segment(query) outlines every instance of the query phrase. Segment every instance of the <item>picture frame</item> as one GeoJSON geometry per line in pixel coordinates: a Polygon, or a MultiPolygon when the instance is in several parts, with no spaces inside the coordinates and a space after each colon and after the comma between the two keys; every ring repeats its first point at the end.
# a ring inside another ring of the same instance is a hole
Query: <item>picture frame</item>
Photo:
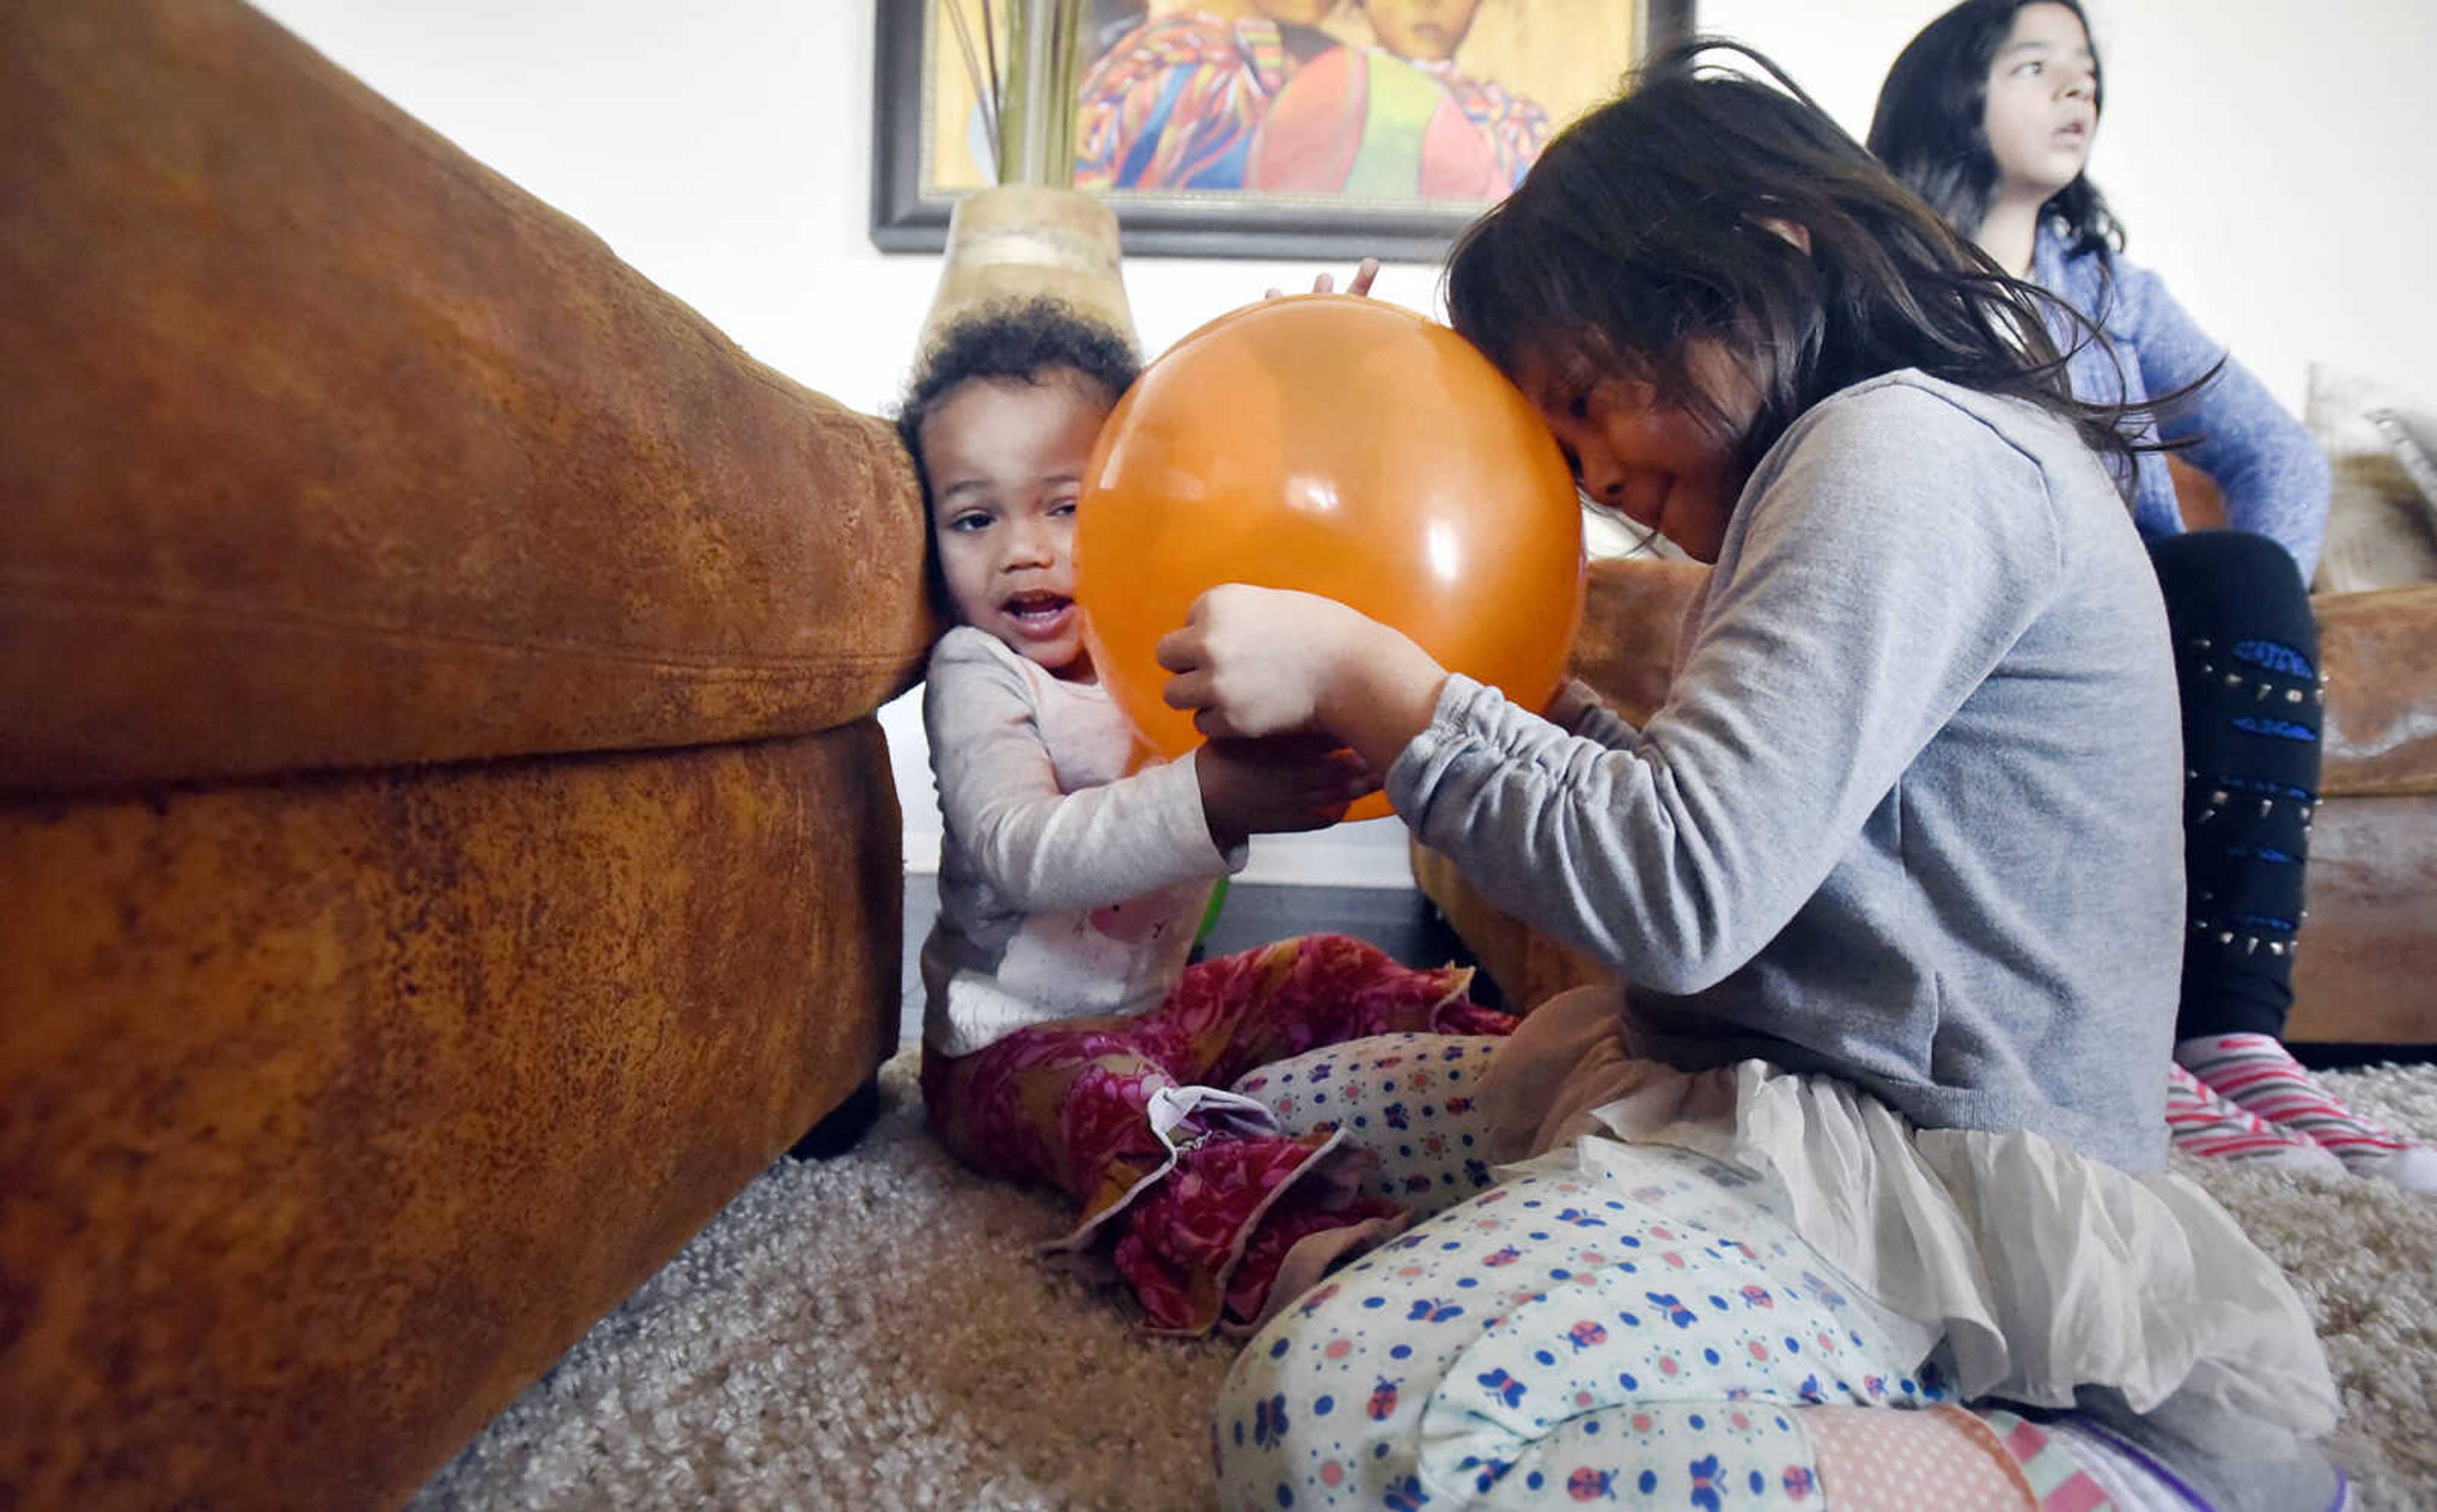
{"type": "MultiPolygon", "coordinates": [[[[1259,184],[1127,185],[1085,177],[1079,182],[1116,210],[1123,251],[1131,255],[1431,262],[1441,258],[1455,234],[1495,200],[1496,194],[1379,193],[1308,184],[1284,190],[1259,184]]],[[[979,0],[877,0],[871,238],[885,252],[938,252],[956,200],[990,182],[974,96],[945,7],[979,0]]],[[[1549,130],[1607,96],[1639,58],[1692,33],[1694,0],[1483,0],[1471,32],[1440,67],[1538,108],[1549,130]]],[[[1328,35],[1348,53],[1330,61],[1340,71],[1367,62],[1391,83],[1408,73],[1370,27],[1357,0],[1343,0],[1331,13],[1328,35]]],[[[1498,186],[1537,151],[1519,132],[1475,123],[1501,158],[1465,182],[1498,186]]],[[[1322,153],[1292,159],[1265,139],[1265,157],[1245,171],[1277,180],[1311,163],[1306,178],[1328,176],[1322,153]]],[[[1109,29],[1097,34],[1089,66],[1141,5],[1104,0],[1094,8],[1109,29]]],[[[1289,82],[1316,97],[1324,87],[1322,70],[1289,82]]],[[[1280,111],[1282,120],[1328,119],[1307,108],[1280,111]]]]}

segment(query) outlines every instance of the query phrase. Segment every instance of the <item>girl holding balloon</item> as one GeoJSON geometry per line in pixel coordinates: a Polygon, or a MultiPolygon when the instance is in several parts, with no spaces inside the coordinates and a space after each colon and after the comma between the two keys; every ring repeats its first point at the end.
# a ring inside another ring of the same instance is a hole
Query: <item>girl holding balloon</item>
{"type": "MultiPolygon", "coordinates": [[[[1464,1000],[1469,968],[1410,971],[1360,940],[1310,936],[1186,967],[1214,881],[1243,865],[1249,835],[1321,827],[1377,785],[1358,758],[1314,742],[1210,742],[1182,759],[1134,770],[1138,738],[1099,683],[1074,593],[1075,507],[1094,439],[1137,367],[1124,340],[1061,304],[1046,301],[981,310],[950,326],[929,353],[898,417],[925,485],[938,588],[960,622],[938,641],[929,665],[923,709],[943,820],[938,918],[920,956],[926,1000],[921,1085],[931,1124],[951,1152],[980,1172],[1056,1186],[1078,1206],[1079,1225],[1051,1250],[1114,1272],[1132,1288],[1151,1330],[1186,1334],[1250,1327],[1338,1258],[1398,1229],[1410,1212],[1405,1170],[1392,1197],[1373,1157],[1329,1131],[1286,1134],[1261,1104],[1223,1088],[1259,1065],[1324,1045],[1400,1031],[1446,1031],[1439,1075],[1461,1078],[1513,1020],[1464,1000]]],[[[1449,1194],[1488,1181],[1451,1154],[1424,1186],[1449,1194]]]]}
{"type": "Polygon", "coordinates": [[[1213,1425],[1225,1506],[1562,1505],[1611,1498],[1684,1506],[2336,1506],[2343,1480],[2309,1441],[2334,1426],[2336,1394],[2306,1312],[2280,1272],[2197,1187],[2165,1173],[2162,1105],[2183,931],[2174,671],[2154,576],[2104,458],[2127,458],[2123,411],[2071,393],[2030,292],[1972,252],[1797,90],[1696,64],[1697,45],[1658,58],[1627,93],[1561,133],[1519,189],[1461,238],[1446,273],[1452,321],[1537,405],[1591,498],[1714,565],[1668,702],[1634,730],[1573,687],[1543,714],[1444,669],[1402,632],[1320,597],[1235,584],[1212,589],[1159,648],[1170,701],[1219,739],[1317,732],[1363,755],[1410,825],[1509,910],[1602,957],[1628,987],[1577,991],[1540,1006],[1496,1052],[1481,1101],[1512,1165],[1500,1185],[1423,1223],[1282,1312],[1238,1358],[1213,1425]]]}

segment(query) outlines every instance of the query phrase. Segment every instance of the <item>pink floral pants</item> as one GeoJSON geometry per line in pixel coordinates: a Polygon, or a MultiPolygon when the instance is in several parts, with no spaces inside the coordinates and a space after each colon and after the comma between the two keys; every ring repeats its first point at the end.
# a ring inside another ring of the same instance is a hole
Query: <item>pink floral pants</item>
{"type": "Polygon", "coordinates": [[[1099,1250],[1139,1298],[1148,1329],[1186,1334],[1250,1330],[1335,1258],[1399,1230],[1408,1217],[1404,1206],[1362,1188],[1373,1156],[1334,1129],[1289,1135],[1254,1100],[1220,1090],[1256,1068],[1350,1039],[1403,1031],[1503,1035],[1516,1020],[1465,999],[1471,968],[1409,969],[1368,944],[1341,934],[1291,939],[1191,967],[1160,1008],[1131,1017],[1066,1019],[1033,1025],[962,1058],[925,1052],[920,1081],[931,1125],[950,1152],[979,1173],[1053,1185],[1078,1206],[1078,1226],[1051,1250],[1099,1250]]]}

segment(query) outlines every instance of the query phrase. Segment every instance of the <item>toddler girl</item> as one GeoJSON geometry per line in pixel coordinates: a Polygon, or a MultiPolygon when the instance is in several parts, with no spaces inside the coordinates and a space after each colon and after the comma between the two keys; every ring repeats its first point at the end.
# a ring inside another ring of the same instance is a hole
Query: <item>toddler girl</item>
{"type": "Polygon", "coordinates": [[[922,1087],[932,1125],[950,1150],[977,1170],[1058,1186],[1080,1209],[1080,1225],[1053,1249],[1109,1265],[1132,1287],[1153,1330],[1185,1333],[1249,1325],[1341,1255],[1400,1227],[1408,1208],[1369,1181],[1368,1157],[1329,1133],[1282,1135],[1260,1104],[1219,1089],[1263,1063],[1359,1035],[1428,1029],[1494,1034],[1512,1021],[1464,1000],[1468,968],[1409,971],[1359,940],[1308,936],[1186,969],[1214,880],[1242,866],[1249,835],[1327,826],[1376,783],[1357,758],[1324,744],[1211,742],[1183,761],[1141,767],[1135,735],[1095,678],[1074,594],[1073,522],[1088,452],[1136,364],[1123,340],[1051,300],[970,315],[942,334],[900,412],[900,427],[920,468],[932,520],[937,584],[961,623],[939,639],[930,663],[923,708],[944,825],[938,920],[920,956],[926,999],[922,1087]]]}

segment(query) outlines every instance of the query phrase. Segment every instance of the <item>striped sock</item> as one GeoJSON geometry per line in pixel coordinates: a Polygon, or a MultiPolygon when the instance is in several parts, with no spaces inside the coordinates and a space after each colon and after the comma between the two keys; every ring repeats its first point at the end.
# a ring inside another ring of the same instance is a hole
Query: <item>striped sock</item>
{"type": "Polygon", "coordinates": [[[2250,1113],[2279,1127],[2303,1135],[2337,1156],[2353,1173],[2387,1180],[2412,1191],[2437,1192],[2437,1151],[2358,1115],[2306,1071],[2272,1035],[2250,1033],[2199,1036],[2177,1043],[2175,1060],[2206,1086],[2250,1113]]]}
{"type": "Polygon", "coordinates": [[[2218,1094],[2181,1064],[2171,1066],[2165,1116],[2171,1140],[2177,1150],[2200,1158],[2232,1160],[2275,1168],[2339,1175],[2346,1169],[2341,1160],[2302,1134],[2266,1121],[2218,1094]]]}

